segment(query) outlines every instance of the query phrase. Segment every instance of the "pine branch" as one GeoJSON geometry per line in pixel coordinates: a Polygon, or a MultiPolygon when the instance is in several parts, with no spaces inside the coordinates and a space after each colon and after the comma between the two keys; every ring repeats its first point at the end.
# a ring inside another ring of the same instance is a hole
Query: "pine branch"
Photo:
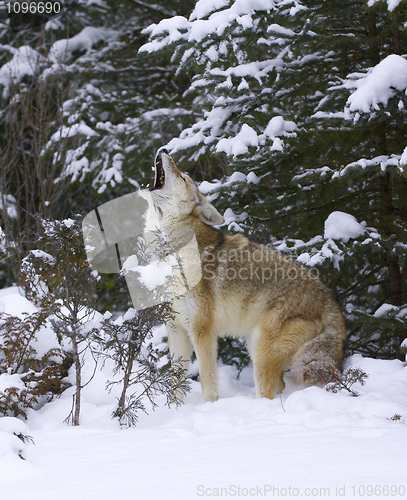
{"type": "Polygon", "coordinates": [[[166,9],[159,5],[155,4],[149,4],[140,0],[131,0],[132,2],[137,4],[138,5],[147,9],[152,10],[155,12],[159,12],[159,13],[164,15],[167,17],[173,17],[175,14],[172,12],[166,10],[166,9]]]}

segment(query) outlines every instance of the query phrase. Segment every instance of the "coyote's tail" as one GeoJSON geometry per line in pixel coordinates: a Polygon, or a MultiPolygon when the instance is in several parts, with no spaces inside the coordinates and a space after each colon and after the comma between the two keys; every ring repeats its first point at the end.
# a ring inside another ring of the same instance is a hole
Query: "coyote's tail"
{"type": "Polygon", "coordinates": [[[322,331],[318,336],[302,345],[293,358],[292,365],[292,369],[299,383],[310,385],[318,382],[327,383],[338,378],[341,372],[343,357],[343,351],[346,340],[346,328],[343,316],[337,303],[333,301],[327,305],[324,317],[324,326],[322,331]]]}

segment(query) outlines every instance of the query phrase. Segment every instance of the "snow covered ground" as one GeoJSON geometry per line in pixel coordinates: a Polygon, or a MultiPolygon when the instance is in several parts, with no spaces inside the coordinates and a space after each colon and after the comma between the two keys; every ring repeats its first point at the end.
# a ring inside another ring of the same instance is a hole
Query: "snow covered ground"
{"type": "MultiPolygon", "coordinates": [[[[361,395],[353,398],[343,391],[333,394],[320,387],[303,388],[298,386],[288,371],[285,378],[286,387],[281,397],[270,400],[254,398],[254,385],[251,368],[246,368],[238,381],[235,370],[228,366],[220,366],[220,399],[214,403],[204,403],[199,384],[195,381],[184,405],[178,409],[165,407],[163,399],[157,410],[148,415],[140,414],[137,428],[122,429],[110,417],[115,405],[115,397],[104,390],[108,367],[101,371],[84,390],[80,427],[74,428],[62,423],[71,410],[73,388],[68,389],[60,398],[30,413],[26,424],[14,418],[0,418],[0,498],[18,500],[61,500],[68,499],[91,500],[130,499],[145,500],[165,499],[188,500],[201,497],[330,498],[407,497],[406,453],[407,431],[407,367],[400,361],[373,360],[356,355],[345,361],[347,366],[359,367],[369,374],[365,386],[353,386],[361,395]],[[31,435],[35,443],[23,443],[13,433],[31,435]],[[400,421],[390,419],[396,414],[403,416],[400,421]]],[[[6,296],[0,296],[2,304],[13,303],[6,296]]],[[[20,309],[26,299],[19,298],[20,309]]],[[[158,336],[164,332],[162,326],[158,336]]]]}

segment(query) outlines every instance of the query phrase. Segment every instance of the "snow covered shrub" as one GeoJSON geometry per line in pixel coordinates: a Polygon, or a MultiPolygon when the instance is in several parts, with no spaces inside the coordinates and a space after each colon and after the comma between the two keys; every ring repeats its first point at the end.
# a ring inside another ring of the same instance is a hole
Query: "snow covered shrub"
{"type": "Polygon", "coordinates": [[[77,215],[72,218],[59,221],[50,219],[41,220],[43,232],[38,239],[39,249],[32,250],[23,261],[22,268],[22,275],[27,297],[52,313],[50,321],[60,343],[72,352],[72,359],[75,367],[76,381],[72,419],[74,425],[79,425],[79,421],[81,398],[81,390],[84,384],[81,377],[82,365],[82,358],[85,351],[92,348],[91,340],[100,327],[100,320],[93,307],[96,302],[97,283],[99,278],[97,272],[93,271],[87,263],[82,234],[81,216],[77,215]]]}
{"type": "Polygon", "coordinates": [[[346,369],[343,374],[338,373],[334,380],[326,386],[326,391],[336,393],[343,389],[349,392],[350,395],[354,397],[358,396],[360,394],[358,392],[351,388],[355,383],[359,383],[362,387],[369,375],[359,368],[349,367],[351,368],[346,369]]]}
{"type": "Polygon", "coordinates": [[[25,459],[25,451],[27,443],[34,443],[33,438],[28,434],[29,430],[27,425],[19,419],[10,417],[2,417],[0,420],[0,457],[3,457],[12,454],[16,453],[21,459],[25,459]]]}
{"type": "Polygon", "coordinates": [[[166,399],[166,404],[180,404],[179,397],[189,391],[189,383],[186,373],[181,364],[176,360],[171,360],[171,366],[162,366],[164,352],[154,347],[151,341],[153,327],[166,321],[173,316],[168,302],[156,306],[137,311],[129,309],[126,314],[113,321],[110,317],[104,320],[101,338],[98,339],[103,350],[100,356],[114,360],[114,375],[120,373],[120,379],[113,382],[109,382],[108,387],[119,384],[122,388],[117,407],[112,416],[117,417],[122,425],[132,426],[136,424],[139,410],[146,412],[145,401],[149,401],[154,409],[157,405],[155,398],[160,395],[164,395],[166,399]]]}
{"type": "Polygon", "coordinates": [[[51,312],[47,310],[40,310],[30,314],[26,313],[21,317],[14,316],[3,313],[0,318],[0,375],[3,374],[2,387],[0,391],[0,414],[11,416],[20,416],[27,417],[27,410],[34,407],[39,403],[50,401],[54,396],[59,394],[66,388],[66,384],[61,380],[68,374],[63,363],[66,355],[61,348],[54,347],[49,349],[44,353],[39,353],[36,348],[37,337],[39,333],[46,325],[46,320],[51,312]]]}
{"type": "Polygon", "coordinates": [[[97,357],[113,359],[115,381],[110,383],[110,387],[117,384],[123,384],[115,415],[123,424],[132,425],[137,421],[137,410],[145,411],[144,398],[148,399],[154,408],[156,395],[164,394],[168,401],[179,403],[173,393],[176,388],[180,394],[188,391],[188,380],[179,363],[175,362],[171,368],[160,368],[162,352],[153,347],[151,340],[153,327],[167,320],[171,315],[168,302],[141,311],[129,310],[125,316],[113,320],[109,312],[103,316],[95,310],[98,296],[99,276],[87,263],[82,230],[82,217],[78,215],[62,221],[47,219],[41,221],[43,230],[38,239],[38,249],[32,250],[22,263],[22,274],[27,296],[46,312],[50,323],[61,345],[71,354],[75,372],[75,388],[72,411],[66,421],[72,420],[73,425],[80,425],[81,391],[89,382],[82,377],[84,360],[94,360],[94,373],[97,369],[97,357]]]}

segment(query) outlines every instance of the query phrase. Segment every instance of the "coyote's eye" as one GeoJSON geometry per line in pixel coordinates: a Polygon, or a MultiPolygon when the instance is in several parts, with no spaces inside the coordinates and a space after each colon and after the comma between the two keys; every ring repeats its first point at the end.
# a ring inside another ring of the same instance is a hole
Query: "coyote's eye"
{"type": "Polygon", "coordinates": [[[181,175],[182,180],[184,180],[185,184],[187,182],[185,178],[181,175]]]}

